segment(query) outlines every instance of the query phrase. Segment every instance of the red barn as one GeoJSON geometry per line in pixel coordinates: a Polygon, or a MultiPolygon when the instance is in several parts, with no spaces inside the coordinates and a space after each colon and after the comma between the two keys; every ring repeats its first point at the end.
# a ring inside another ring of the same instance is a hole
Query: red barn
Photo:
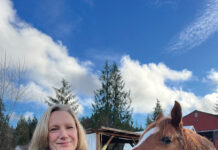
{"type": "Polygon", "coordinates": [[[218,150],[218,115],[211,114],[203,112],[196,110],[183,117],[183,124],[186,126],[193,125],[197,133],[201,135],[205,136],[212,141],[215,145],[217,150],[218,150]]]}

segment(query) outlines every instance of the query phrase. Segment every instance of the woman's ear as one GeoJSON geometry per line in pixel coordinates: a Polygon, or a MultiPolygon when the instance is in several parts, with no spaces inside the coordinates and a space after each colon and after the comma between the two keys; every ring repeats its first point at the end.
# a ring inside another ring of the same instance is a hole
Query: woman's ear
{"type": "Polygon", "coordinates": [[[180,104],[176,101],[175,102],[173,109],[171,111],[171,123],[175,128],[179,128],[180,126],[181,123],[182,125],[182,109],[180,104]]]}

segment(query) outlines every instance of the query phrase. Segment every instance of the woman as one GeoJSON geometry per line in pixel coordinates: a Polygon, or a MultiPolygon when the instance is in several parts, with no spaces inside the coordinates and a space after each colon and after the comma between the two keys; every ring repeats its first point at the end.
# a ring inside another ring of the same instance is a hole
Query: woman
{"type": "Polygon", "coordinates": [[[85,133],[83,128],[78,120],[69,106],[65,105],[56,105],[51,107],[43,114],[43,115],[41,119],[34,132],[30,145],[29,150],[63,150],[61,149],[68,150],[88,150],[86,140],[85,133]]]}

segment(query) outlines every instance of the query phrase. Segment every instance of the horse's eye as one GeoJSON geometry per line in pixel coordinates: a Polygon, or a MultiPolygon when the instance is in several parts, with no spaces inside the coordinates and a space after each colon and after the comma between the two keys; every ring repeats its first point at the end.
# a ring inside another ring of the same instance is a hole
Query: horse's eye
{"type": "Polygon", "coordinates": [[[170,144],[171,142],[171,140],[169,136],[164,136],[166,137],[162,137],[161,140],[164,144],[170,144]]]}

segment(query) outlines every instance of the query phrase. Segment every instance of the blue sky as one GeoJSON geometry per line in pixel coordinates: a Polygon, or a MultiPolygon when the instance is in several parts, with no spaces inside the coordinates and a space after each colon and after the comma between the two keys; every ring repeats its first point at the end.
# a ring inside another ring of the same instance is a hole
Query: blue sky
{"type": "Polygon", "coordinates": [[[25,0],[0,0],[0,55],[3,59],[6,52],[7,60],[12,60],[15,64],[22,60],[27,71],[23,79],[22,87],[27,89],[22,99],[17,102],[15,109],[11,109],[12,100],[5,100],[7,111],[12,110],[14,121],[21,115],[30,116],[36,115],[38,119],[47,107],[44,101],[48,95],[55,95],[51,87],[58,87],[61,79],[65,78],[72,84],[73,88],[79,99],[81,116],[86,116],[91,114],[91,104],[93,101],[93,91],[99,88],[99,82],[98,78],[99,72],[102,68],[106,59],[119,65],[123,78],[126,84],[126,89],[131,91],[132,105],[134,112],[134,119],[139,124],[144,125],[146,114],[151,113],[155,105],[157,99],[159,99],[166,115],[167,115],[175,100],[179,101],[183,108],[183,113],[186,114],[196,109],[207,112],[213,113],[213,105],[218,102],[218,37],[218,0],[144,0],[112,0],[108,1],[104,0],[25,0]]]}

